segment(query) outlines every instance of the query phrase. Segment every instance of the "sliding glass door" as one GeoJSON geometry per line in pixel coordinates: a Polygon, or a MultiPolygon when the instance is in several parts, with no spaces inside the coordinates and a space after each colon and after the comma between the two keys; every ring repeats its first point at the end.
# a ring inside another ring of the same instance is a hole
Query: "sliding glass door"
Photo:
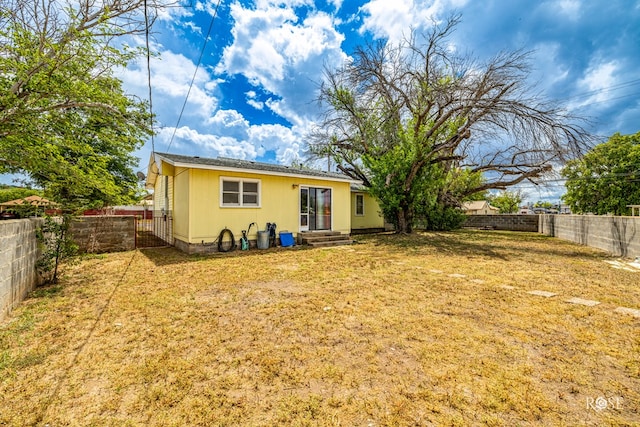
{"type": "Polygon", "coordinates": [[[331,225],[332,199],[331,188],[300,187],[300,231],[331,230],[331,225]]]}

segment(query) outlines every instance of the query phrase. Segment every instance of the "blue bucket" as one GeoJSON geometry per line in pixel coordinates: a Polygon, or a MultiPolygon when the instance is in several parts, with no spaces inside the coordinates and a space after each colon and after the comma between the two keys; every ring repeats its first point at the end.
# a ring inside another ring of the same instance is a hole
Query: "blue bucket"
{"type": "Polygon", "coordinates": [[[284,247],[294,246],[294,241],[293,234],[290,232],[280,232],[279,234],[281,246],[284,247]]]}

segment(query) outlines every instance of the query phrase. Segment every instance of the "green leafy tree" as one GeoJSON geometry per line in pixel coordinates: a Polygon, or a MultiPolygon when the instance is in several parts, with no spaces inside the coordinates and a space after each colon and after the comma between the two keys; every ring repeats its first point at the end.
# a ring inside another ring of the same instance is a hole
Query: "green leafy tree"
{"type": "Polygon", "coordinates": [[[72,215],[65,214],[57,217],[45,216],[43,225],[37,229],[37,237],[42,252],[36,266],[40,275],[45,283],[57,283],[59,276],[59,268],[62,262],[72,259],[78,254],[78,246],[73,240],[69,232],[72,219],[72,215]]]}
{"type": "Polygon", "coordinates": [[[535,208],[540,208],[549,209],[554,208],[555,205],[551,202],[547,201],[543,201],[539,200],[532,206],[535,208]]]}
{"type": "Polygon", "coordinates": [[[10,187],[8,186],[4,188],[0,188],[0,203],[15,200],[22,199],[29,196],[34,195],[42,196],[42,191],[40,190],[28,188],[18,187],[10,187]]]}
{"type": "Polygon", "coordinates": [[[456,206],[471,195],[493,189],[505,189],[524,180],[534,180],[551,170],[551,164],[581,152],[589,145],[589,135],[563,110],[534,95],[525,83],[528,75],[528,54],[519,51],[499,54],[485,63],[457,55],[449,49],[448,37],[460,19],[454,16],[425,35],[414,35],[397,44],[382,42],[357,48],[350,61],[337,70],[325,70],[326,79],[320,90],[320,101],[326,108],[325,117],[311,136],[310,151],[319,158],[330,156],[342,172],[363,182],[378,199],[387,219],[393,221],[400,233],[410,233],[417,206],[456,206]],[[450,191],[450,172],[456,170],[483,177],[458,193],[450,191]]]}
{"type": "Polygon", "coordinates": [[[498,208],[501,214],[508,214],[517,213],[524,198],[524,194],[520,190],[510,191],[506,190],[494,195],[488,196],[488,200],[492,206],[498,208]]]}
{"type": "Polygon", "coordinates": [[[145,103],[125,93],[114,73],[142,52],[117,44],[118,37],[143,32],[146,24],[141,18],[142,1],[105,1],[81,0],[77,2],[37,2],[21,0],[3,0],[0,15],[0,130],[0,173],[23,173],[44,190],[47,197],[68,205],[104,205],[130,202],[137,192],[137,179],[132,169],[138,162],[132,154],[150,134],[150,117],[145,103]]]}
{"type": "Polygon", "coordinates": [[[0,173],[20,173],[28,176],[32,183],[44,190],[45,197],[56,202],[63,215],[56,219],[47,218],[40,235],[43,251],[40,267],[51,268],[51,281],[57,281],[59,263],[73,254],[69,231],[71,215],[85,208],[130,203],[136,199],[139,189],[133,169],[138,161],[132,154],[151,133],[151,119],[146,103],[126,93],[115,75],[116,70],[125,66],[143,52],[122,44],[122,37],[143,34],[152,23],[154,3],[150,0],[84,0],[54,1],[0,0],[0,173]]]}
{"type": "Polygon", "coordinates": [[[608,141],[596,146],[582,157],[569,162],[562,171],[562,175],[567,179],[566,184],[567,191],[562,200],[570,206],[572,212],[577,213],[611,214],[620,215],[630,214],[627,205],[640,204],[640,132],[629,135],[622,135],[617,133],[610,137],[608,141]]]}
{"type": "Polygon", "coordinates": [[[485,179],[482,173],[477,171],[473,171],[468,168],[452,168],[448,173],[443,187],[439,189],[443,196],[448,196],[450,199],[447,204],[452,205],[456,205],[461,202],[486,200],[490,195],[488,190],[476,190],[484,185],[485,179]]]}
{"type": "Polygon", "coordinates": [[[459,205],[462,202],[480,200],[484,200],[488,191],[469,192],[469,188],[476,188],[481,185],[484,179],[481,173],[472,172],[468,169],[452,168],[446,173],[437,174],[438,168],[433,166],[428,169],[432,171],[432,175],[421,178],[432,186],[429,188],[422,188],[418,190],[421,192],[415,207],[416,219],[412,222],[418,227],[430,231],[445,231],[459,228],[464,222],[466,217],[459,205]]]}

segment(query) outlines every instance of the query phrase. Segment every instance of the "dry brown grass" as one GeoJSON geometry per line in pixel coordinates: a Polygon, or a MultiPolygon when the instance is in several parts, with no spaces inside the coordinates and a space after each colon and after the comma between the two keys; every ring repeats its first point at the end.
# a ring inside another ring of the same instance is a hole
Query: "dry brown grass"
{"type": "Polygon", "coordinates": [[[336,249],[255,251],[207,257],[190,257],[168,248],[93,257],[70,269],[60,285],[37,290],[0,328],[0,425],[246,425],[397,426],[420,425],[640,425],[640,319],[612,311],[618,306],[640,308],[640,273],[612,269],[601,252],[533,234],[463,231],[402,237],[385,235],[360,238],[360,244],[336,249]],[[563,302],[573,296],[603,302],[593,308],[563,302]],[[543,298],[526,293],[534,289],[559,293],[553,298],[543,298]],[[595,407],[597,397],[610,398],[606,408],[595,407]]]}

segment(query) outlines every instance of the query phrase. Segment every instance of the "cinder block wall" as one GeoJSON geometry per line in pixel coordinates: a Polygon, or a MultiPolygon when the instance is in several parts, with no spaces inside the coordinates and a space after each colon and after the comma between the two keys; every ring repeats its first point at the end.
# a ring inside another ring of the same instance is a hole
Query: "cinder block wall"
{"type": "Polygon", "coordinates": [[[640,217],[599,216],[591,215],[540,215],[540,232],[546,235],[560,238],[607,251],[612,255],[633,258],[640,256],[640,217]]]}
{"type": "Polygon", "coordinates": [[[38,285],[39,279],[36,269],[36,264],[39,254],[36,236],[36,229],[41,219],[19,219],[0,221],[0,321],[4,320],[9,313],[38,285]]]}
{"type": "MultiPolygon", "coordinates": [[[[10,311],[18,305],[39,283],[40,279],[36,269],[36,265],[39,255],[38,242],[36,238],[36,228],[42,223],[42,219],[0,220],[0,321],[4,320],[10,311]]],[[[94,216],[73,218],[71,229],[71,234],[82,252],[109,252],[135,250],[135,216],[94,216]]]]}
{"type": "Polygon", "coordinates": [[[97,253],[126,251],[135,249],[135,216],[84,216],[74,218],[71,224],[71,233],[81,252],[86,253],[97,253]]]}
{"type": "Polygon", "coordinates": [[[463,227],[481,228],[489,228],[499,230],[521,231],[528,232],[538,232],[539,222],[538,215],[531,215],[505,214],[503,215],[468,215],[464,224],[463,227]]]}

